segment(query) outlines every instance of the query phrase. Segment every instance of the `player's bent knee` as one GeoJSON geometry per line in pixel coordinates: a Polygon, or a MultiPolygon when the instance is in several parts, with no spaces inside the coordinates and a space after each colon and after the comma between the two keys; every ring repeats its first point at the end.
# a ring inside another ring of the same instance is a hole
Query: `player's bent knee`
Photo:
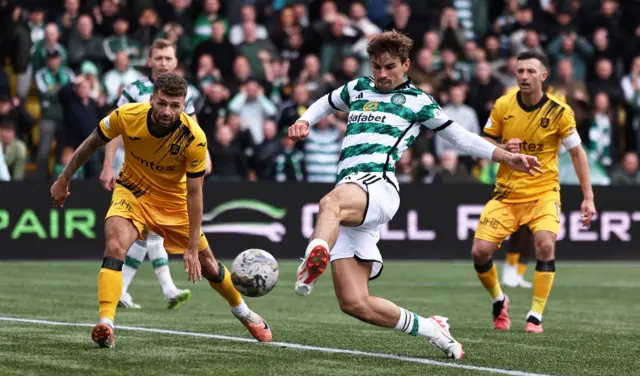
{"type": "Polygon", "coordinates": [[[339,299],[339,304],[341,311],[353,317],[360,319],[366,320],[370,311],[369,306],[366,299],[339,299]]]}
{"type": "Polygon", "coordinates": [[[105,252],[105,257],[110,257],[123,260],[129,247],[130,246],[126,246],[122,240],[117,238],[110,238],[112,239],[107,239],[106,243],[105,252]]]}
{"type": "Polygon", "coordinates": [[[209,259],[201,260],[202,274],[205,278],[211,282],[218,283],[222,283],[225,277],[226,270],[221,262],[216,262],[213,258],[209,259]]]}
{"type": "Polygon", "coordinates": [[[333,212],[336,216],[339,215],[340,209],[340,203],[338,198],[335,194],[329,193],[322,198],[319,203],[319,207],[320,211],[327,212],[333,212]]]}
{"type": "Polygon", "coordinates": [[[488,262],[491,258],[496,248],[495,244],[488,241],[479,239],[475,239],[472,248],[471,253],[473,260],[477,263],[484,263],[488,262]]]}
{"type": "Polygon", "coordinates": [[[545,261],[553,260],[555,257],[555,243],[554,239],[546,238],[542,239],[536,239],[535,245],[536,247],[536,256],[538,260],[545,261]]]}

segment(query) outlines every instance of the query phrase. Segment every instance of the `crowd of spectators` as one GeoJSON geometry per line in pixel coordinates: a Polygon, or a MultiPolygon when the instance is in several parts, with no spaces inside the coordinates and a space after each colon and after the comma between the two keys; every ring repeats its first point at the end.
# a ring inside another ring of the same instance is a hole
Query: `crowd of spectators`
{"type": "MultiPolygon", "coordinates": [[[[197,118],[208,137],[213,170],[208,180],[261,180],[331,182],[335,180],[342,136],[347,126],[345,114],[332,115],[313,127],[308,141],[295,145],[285,136],[287,129],[313,101],[357,76],[372,74],[366,54],[367,40],[384,30],[395,29],[408,34],[415,42],[409,76],[417,87],[434,96],[451,118],[473,132],[480,134],[496,98],[516,87],[514,72],[518,52],[534,49],[545,53],[550,60],[550,76],[544,88],[573,107],[583,144],[589,156],[593,184],[640,184],[637,131],[640,124],[640,18],[640,3],[633,1],[597,0],[151,0],[62,0],[58,1],[0,0],[0,180],[51,179],[59,173],[73,152],[107,112],[114,108],[124,86],[148,74],[147,62],[149,47],[155,38],[166,38],[176,44],[180,68],[194,93],[197,118]]],[[[397,176],[402,183],[495,182],[497,165],[457,153],[445,141],[425,130],[398,163],[397,176]]],[[[102,156],[96,155],[75,177],[79,179],[98,179],[102,156]]],[[[561,183],[578,184],[569,159],[563,152],[560,156],[561,183]]]]}

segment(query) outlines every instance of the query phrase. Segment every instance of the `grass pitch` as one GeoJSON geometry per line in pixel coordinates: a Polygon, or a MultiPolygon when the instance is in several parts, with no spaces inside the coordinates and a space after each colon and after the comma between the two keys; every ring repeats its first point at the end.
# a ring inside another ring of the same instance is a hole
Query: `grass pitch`
{"type": "MultiPolygon", "coordinates": [[[[171,262],[172,272],[178,286],[192,289],[193,298],[174,312],[167,309],[149,262],[143,264],[129,291],[143,310],[118,309],[116,325],[134,327],[138,330],[116,329],[116,349],[98,349],[89,337],[91,326],[97,322],[97,277],[100,261],[90,262],[0,262],[0,331],[0,375],[83,375],[102,374],[169,375],[385,375],[485,375],[489,374],[616,375],[640,374],[637,352],[640,341],[640,276],[637,263],[606,264],[557,262],[557,275],[544,320],[545,334],[524,334],[524,317],[531,305],[532,290],[504,288],[511,299],[512,328],[508,333],[492,330],[490,298],[476,278],[471,262],[387,262],[381,277],[370,284],[371,293],[392,300],[399,305],[423,315],[438,314],[449,317],[452,335],[464,345],[466,357],[459,361],[444,360],[442,353],[424,340],[361,323],[339,312],[329,275],[323,277],[311,296],[302,299],[292,291],[297,262],[281,261],[280,283],[268,296],[247,300],[250,307],[262,315],[272,327],[275,341],[297,345],[266,345],[241,341],[251,337],[230,313],[226,303],[203,281],[194,286],[188,283],[180,261],[171,262]],[[7,321],[7,318],[46,320],[71,324],[7,321]],[[361,351],[368,354],[326,352],[337,350],[361,351]],[[379,354],[406,357],[391,359],[379,354]],[[205,334],[201,338],[184,332],[205,334]]],[[[527,279],[531,279],[533,270],[528,270],[527,279]]]]}

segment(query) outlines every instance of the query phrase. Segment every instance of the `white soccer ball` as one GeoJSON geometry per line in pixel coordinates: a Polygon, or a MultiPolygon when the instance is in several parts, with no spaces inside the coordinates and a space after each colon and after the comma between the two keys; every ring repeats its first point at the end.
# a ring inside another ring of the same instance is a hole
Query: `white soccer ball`
{"type": "Polygon", "coordinates": [[[270,292],[278,282],[279,276],[279,268],[276,260],[269,252],[259,249],[248,249],[239,254],[232,263],[231,274],[232,281],[236,289],[243,295],[250,297],[258,297],[263,296],[270,292]]]}

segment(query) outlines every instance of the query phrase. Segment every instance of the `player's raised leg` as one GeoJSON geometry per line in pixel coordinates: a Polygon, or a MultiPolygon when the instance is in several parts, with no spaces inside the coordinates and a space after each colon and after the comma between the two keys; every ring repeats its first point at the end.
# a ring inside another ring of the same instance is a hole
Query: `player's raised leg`
{"type": "Polygon", "coordinates": [[[526,332],[539,333],[543,332],[542,323],[542,318],[546,303],[551,291],[555,275],[555,248],[556,234],[550,231],[541,230],[536,232],[534,236],[537,262],[536,263],[536,268],[534,272],[533,291],[533,300],[531,308],[527,316],[526,332]]]}
{"type": "Polygon", "coordinates": [[[324,273],[329,262],[329,255],[338,237],[340,225],[355,226],[362,224],[367,206],[367,194],[358,184],[346,183],[337,186],[320,200],[316,226],[309,242],[302,262],[298,268],[295,289],[296,293],[302,296],[308,296],[317,282],[318,278],[324,273]]]}
{"type": "Polygon", "coordinates": [[[147,244],[147,240],[141,239],[134,242],[126,253],[125,262],[122,271],[122,278],[123,282],[121,295],[118,303],[118,307],[140,309],[140,305],[135,303],[132,297],[128,292],[128,288],[144,260],[148,252],[147,244]]]}
{"type": "Polygon", "coordinates": [[[227,268],[220,262],[216,260],[210,248],[208,247],[198,253],[202,269],[202,274],[209,282],[210,286],[220,294],[228,303],[234,316],[246,327],[254,338],[261,342],[270,342],[272,339],[272,333],[267,323],[256,313],[250,310],[240,294],[235,288],[231,280],[231,274],[227,268]]]}
{"type": "Polygon", "coordinates": [[[106,219],[105,224],[106,247],[102,266],[99,273],[98,282],[98,292],[100,323],[93,328],[91,335],[93,340],[101,347],[111,347],[115,345],[114,332],[114,324],[116,309],[122,289],[122,269],[126,252],[134,241],[139,235],[139,231],[130,220],[119,216],[111,216],[106,219]]]}
{"type": "Polygon", "coordinates": [[[164,239],[157,234],[150,232],[147,238],[147,246],[149,259],[150,259],[157,279],[161,286],[162,292],[168,304],[168,309],[175,309],[188,300],[191,296],[190,290],[186,289],[182,290],[177,288],[172,278],[169,267],[168,254],[164,246],[164,239]]]}
{"type": "Polygon", "coordinates": [[[412,336],[421,336],[426,338],[430,343],[443,351],[448,358],[461,359],[464,355],[462,345],[451,336],[447,317],[433,316],[426,318],[396,305],[389,300],[369,295],[368,284],[374,262],[368,261],[359,261],[354,258],[345,258],[332,261],[332,272],[334,287],[341,310],[349,315],[367,323],[382,327],[391,328],[408,334],[412,336]]]}

